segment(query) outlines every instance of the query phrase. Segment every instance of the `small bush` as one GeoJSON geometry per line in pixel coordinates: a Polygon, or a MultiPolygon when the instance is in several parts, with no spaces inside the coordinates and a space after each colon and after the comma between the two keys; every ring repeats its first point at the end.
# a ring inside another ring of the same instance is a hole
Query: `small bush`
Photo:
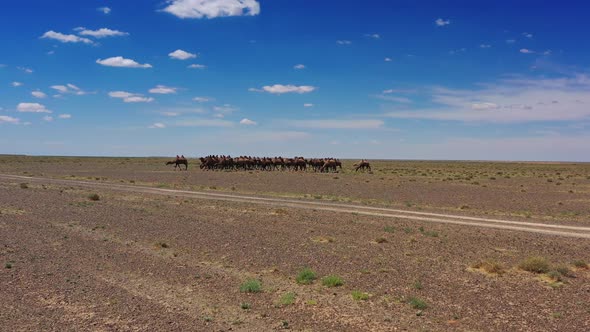
{"type": "Polygon", "coordinates": [[[21,189],[27,189],[29,188],[27,183],[21,183],[20,186],[21,189]]]}
{"type": "Polygon", "coordinates": [[[155,245],[157,246],[165,249],[171,247],[165,242],[159,242],[155,245]]]}
{"type": "Polygon", "coordinates": [[[376,239],[375,242],[380,244],[382,243],[386,243],[388,242],[386,238],[382,237],[380,237],[376,239]]]}
{"type": "Polygon", "coordinates": [[[240,290],[241,292],[250,293],[257,293],[261,292],[261,290],[262,286],[260,281],[255,279],[249,279],[240,286],[240,290]]]}
{"type": "Polygon", "coordinates": [[[357,301],[361,300],[364,301],[369,299],[369,294],[364,292],[356,291],[352,291],[351,294],[352,298],[357,301]]]}
{"type": "Polygon", "coordinates": [[[284,306],[293,304],[295,302],[296,294],[291,292],[281,295],[280,302],[284,306]]]}
{"type": "Polygon", "coordinates": [[[571,277],[575,276],[572,274],[572,272],[569,267],[565,266],[556,266],[554,270],[562,275],[566,277],[571,277]]]}
{"type": "Polygon", "coordinates": [[[549,272],[550,268],[550,265],[548,261],[544,258],[539,256],[534,256],[536,257],[530,257],[526,259],[519,264],[519,267],[523,270],[530,272],[537,273],[545,273],[549,272]]]}
{"type": "Polygon", "coordinates": [[[308,268],[304,268],[303,270],[299,272],[296,278],[297,283],[302,284],[311,284],[317,277],[316,278],[316,273],[312,270],[308,268]]]}
{"type": "Polygon", "coordinates": [[[587,269],[588,267],[588,265],[585,261],[581,260],[577,260],[573,262],[573,265],[578,268],[587,269]]]}
{"type": "Polygon", "coordinates": [[[247,310],[251,309],[251,305],[248,303],[241,303],[240,305],[241,309],[246,310],[247,310]]]}
{"type": "Polygon", "coordinates": [[[493,274],[502,274],[505,272],[503,266],[499,263],[495,261],[491,260],[487,260],[487,261],[480,262],[472,266],[473,268],[480,269],[488,273],[493,274]]]}
{"type": "Polygon", "coordinates": [[[329,275],[331,276],[327,276],[322,279],[322,284],[327,287],[334,287],[341,286],[344,284],[343,280],[339,277],[335,275],[329,275]]]}
{"type": "Polygon", "coordinates": [[[547,277],[551,279],[551,280],[555,282],[559,282],[563,281],[561,273],[555,270],[554,270],[547,273],[547,277]]]}
{"type": "Polygon", "coordinates": [[[388,233],[393,233],[395,232],[395,228],[391,226],[386,226],[385,228],[384,226],[384,231],[388,233]]]}
{"type": "Polygon", "coordinates": [[[423,286],[420,281],[416,281],[413,285],[414,288],[418,290],[424,289],[423,288],[423,286]]]}
{"type": "Polygon", "coordinates": [[[408,300],[408,304],[410,304],[414,309],[423,310],[427,308],[428,307],[427,303],[423,300],[419,298],[415,297],[410,297],[408,300]]]}
{"type": "Polygon", "coordinates": [[[92,201],[98,201],[100,200],[100,196],[98,194],[94,193],[95,194],[91,194],[88,196],[88,200],[89,199],[92,201]]]}
{"type": "Polygon", "coordinates": [[[12,264],[10,263],[6,263],[5,266],[6,269],[11,269],[12,268],[12,264]]]}

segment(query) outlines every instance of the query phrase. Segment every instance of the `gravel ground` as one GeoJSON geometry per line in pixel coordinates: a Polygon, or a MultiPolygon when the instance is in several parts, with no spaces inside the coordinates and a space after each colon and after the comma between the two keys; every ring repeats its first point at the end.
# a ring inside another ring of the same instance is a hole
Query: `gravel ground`
{"type": "MultiPolygon", "coordinates": [[[[289,328],[296,331],[427,330],[492,331],[590,331],[590,269],[573,266],[576,260],[590,261],[590,241],[501,230],[485,229],[321,211],[284,208],[238,203],[77,188],[72,186],[25,184],[1,181],[0,192],[0,318],[2,331],[110,331],[114,330],[195,331],[263,331],[289,328]],[[517,266],[530,256],[540,256],[550,262],[549,273],[525,272],[517,266]],[[304,266],[313,269],[319,278],[309,285],[299,285],[294,278],[304,266]],[[505,272],[498,275],[474,268],[478,262],[494,260],[505,272]],[[240,292],[240,285],[250,278],[262,283],[261,293],[240,292]],[[337,274],[344,285],[332,288],[322,285],[322,277],[337,274]],[[366,293],[366,299],[353,299],[352,292],[366,293]],[[280,301],[288,293],[294,293],[294,301],[280,301]],[[426,307],[421,309],[412,297],[424,301],[426,307]],[[91,193],[100,196],[98,201],[89,200],[91,193]]],[[[1,172],[59,177],[98,177],[102,181],[162,184],[168,187],[197,186],[246,192],[324,195],[321,199],[348,198],[354,201],[378,200],[381,205],[389,199],[379,196],[381,174],[327,174],[190,172],[158,172],[158,165],[142,166],[146,160],[92,159],[88,170],[83,169],[85,159],[34,159],[35,163],[19,163],[7,156],[0,165],[1,172]]],[[[477,188],[478,194],[491,188],[506,195],[512,186],[485,187],[432,179],[399,183],[404,196],[430,186],[433,205],[419,204],[413,208],[451,209],[443,196],[458,196],[474,205],[477,200],[458,188],[477,188]],[[434,192],[434,186],[447,186],[452,194],[434,192]]],[[[577,188],[586,188],[584,165],[570,170],[577,188]]],[[[467,214],[493,211],[497,203],[481,201],[481,208],[462,209],[467,214]]],[[[532,217],[559,218],[551,209],[538,208],[532,217]]],[[[535,172],[554,173],[553,165],[534,165],[535,172]]],[[[550,183],[522,177],[504,180],[534,181],[539,190],[550,183]]],[[[567,195],[584,200],[587,194],[580,189],[567,195]]],[[[522,203],[514,202],[511,209],[518,212],[522,203]]],[[[563,205],[575,204],[563,199],[563,205]]]]}

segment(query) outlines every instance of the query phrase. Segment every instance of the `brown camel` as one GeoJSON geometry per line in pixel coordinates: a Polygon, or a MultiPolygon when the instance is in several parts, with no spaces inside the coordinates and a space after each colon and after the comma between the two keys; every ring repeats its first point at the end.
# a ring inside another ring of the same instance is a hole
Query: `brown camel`
{"type": "Polygon", "coordinates": [[[174,169],[176,170],[177,168],[180,170],[182,170],[181,165],[185,165],[185,170],[188,170],[188,159],[179,157],[175,159],[176,160],[166,162],[166,165],[170,165],[173,164],[175,165],[174,169]]]}
{"type": "Polygon", "coordinates": [[[360,163],[354,164],[355,170],[355,171],[359,171],[360,170],[364,171],[366,170],[371,171],[370,163],[364,159],[359,162],[360,163]]]}

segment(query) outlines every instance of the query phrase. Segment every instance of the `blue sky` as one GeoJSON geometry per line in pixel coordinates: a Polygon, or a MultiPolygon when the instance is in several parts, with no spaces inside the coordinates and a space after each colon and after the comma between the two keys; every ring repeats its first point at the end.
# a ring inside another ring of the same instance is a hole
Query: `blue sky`
{"type": "Polygon", "coordinates": [[[545,4],[534,1],[497,1],[485,3],[470,1],[304,1],[288,0],[52,1],[24,0],[3,5],[0,14],[0,36],[4,47],[0,55],[0,153],[63,155],[106,155],[117,156],[229,154],[331,156],[347,158],[527,160],[590,161],[590,45],[587,41],[589,5],[578,1],[545,4]]]}

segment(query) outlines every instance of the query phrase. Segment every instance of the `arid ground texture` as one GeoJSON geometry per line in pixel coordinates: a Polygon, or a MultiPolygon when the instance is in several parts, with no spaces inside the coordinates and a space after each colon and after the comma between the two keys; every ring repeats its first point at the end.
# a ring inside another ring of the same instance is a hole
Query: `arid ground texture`
{"type": "Polygon", "coordinates": [[[200,171],[197,159],[190,159],[188,171],[175,171],[161,158],[100,158],[0,156],[0,331],[266,331],[286,329],[300,331],[589,331],[590,323],[590,164],[414,161],[371,161],[372,173],[351,172],[353,161],[345,161],[341,173],[238,171],[200,171]]]}

